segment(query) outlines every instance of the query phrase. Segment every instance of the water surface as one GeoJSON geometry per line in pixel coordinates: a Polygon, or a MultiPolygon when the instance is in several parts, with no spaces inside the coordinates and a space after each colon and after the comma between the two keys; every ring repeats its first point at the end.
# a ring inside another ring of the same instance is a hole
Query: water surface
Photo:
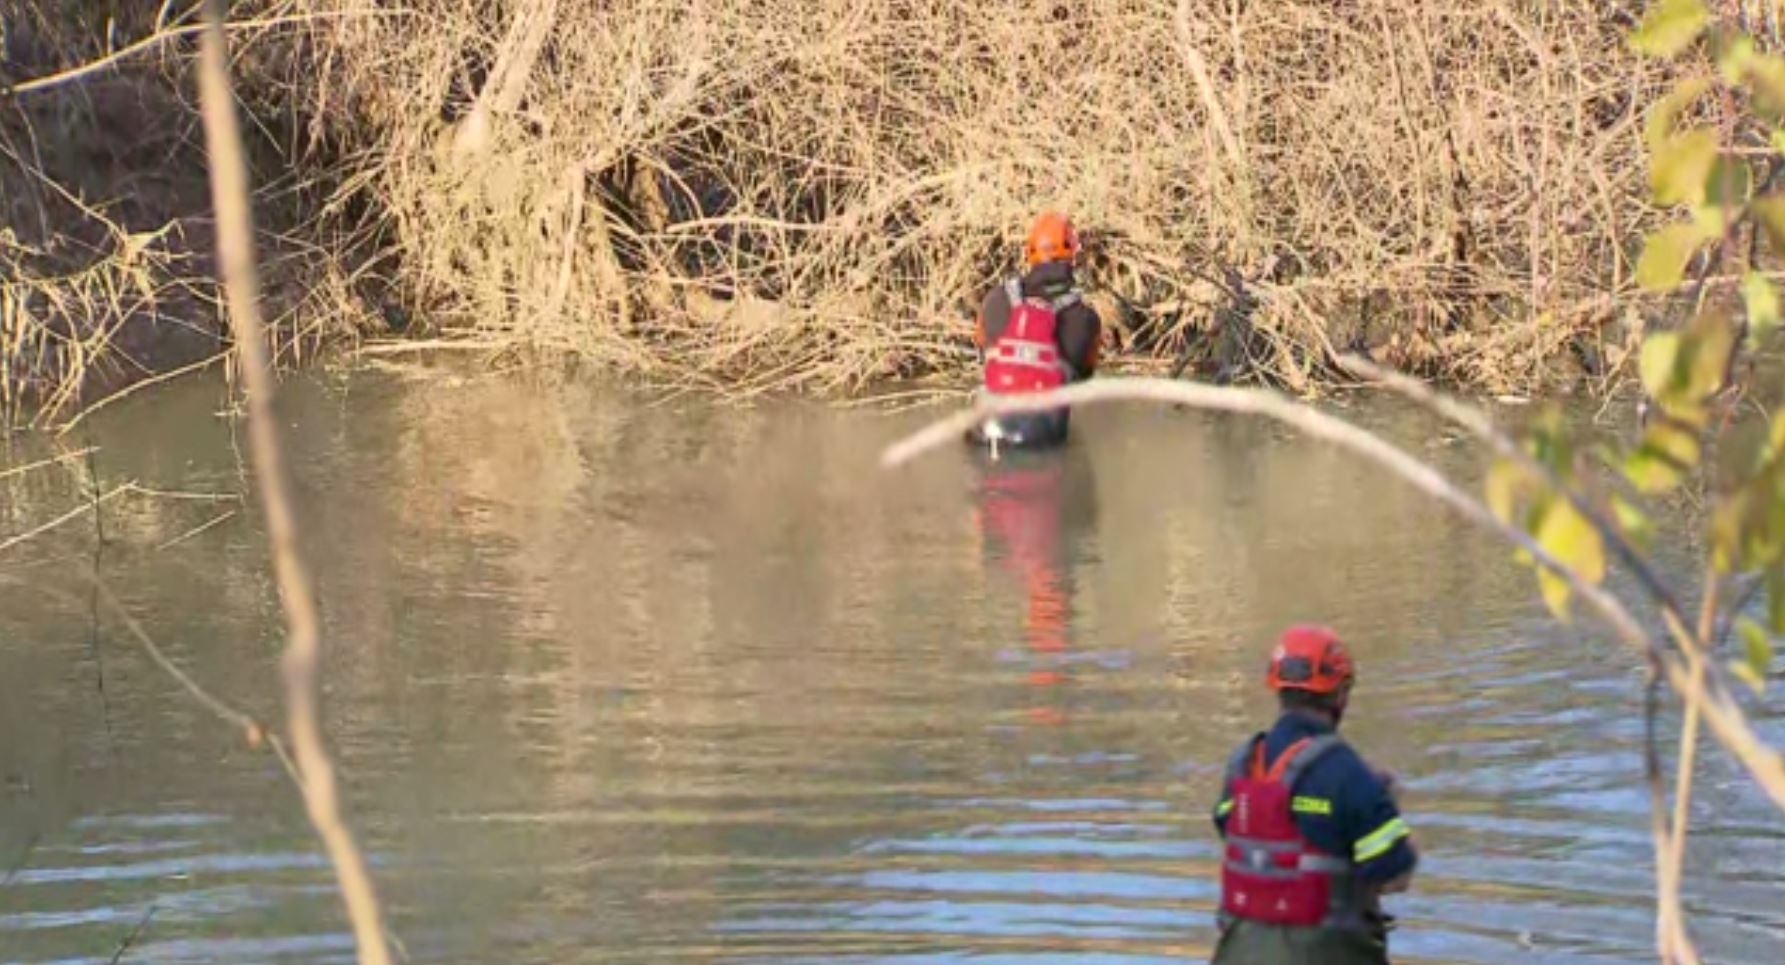
{"type": "MultiPolygon", "coordinates": [[[[1406,782],[1405,806],[1427,860],[1413,892],[1391,900],[1397,961],[1579,963],[1653,960],[1647,804],[1640,782],[1640,673],[1604,638],[1554,626],[1505,552],[1370,466],[1257,421],[1127,407],[1080,412],[1068,451],[991,466],[954,447],[892,475],[875,468],[879,448],[927,417],[776,403],[740,411],[582,386],[457,376],[416,380],[368,372],[293,383],[281,405],[327,624],[327,723],[353,820],[405,949],[415,962],[824,961],[1154,962],[1206,959],[1216,895],[1216,844],[1206,815],[1228,749],[1270,717],[1260,655],[1286,621],[1325,620],[1342,630],[1362,664],[1347,735],[1406,782]]],[[[64,513],[94,470],[102,491],[129,481],[184,497],[120,495],[67,525],[0,556],[0,961],[104,963],[135,929],[125,962],[347,962],[352,946],[301,806],[274,760],[217,724],[95,609],[77,568],[91,561],[170,654],[208,687],[267,719],[277,718],[278,613],[257,516],[234,500],[245,488],[221,386],[191,381],[115,406],[68,443],[100,446],[93,459],[0,482],[0,541],[64,513]]],[[[1692,854],[1695,928],[1712,961],[1785,961],[1785,823],[1713,752],[1704,766],[1692,854]]],[[[1476,459],[1424,417],[1371,403],[1349,411],[1473,481],[1476,459]]],[[[43,456],[42,441],[13,441],[6,465],[43,456]]]]}

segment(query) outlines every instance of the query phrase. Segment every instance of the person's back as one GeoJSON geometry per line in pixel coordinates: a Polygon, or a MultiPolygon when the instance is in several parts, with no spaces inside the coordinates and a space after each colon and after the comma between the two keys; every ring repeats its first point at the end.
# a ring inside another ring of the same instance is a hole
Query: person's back
{"type": "MultiPolygon", "coordinates": [[[[1075,263],[1082,249],[1074,226],[1064,216],[1045,212],[1034,224],[1025,245],[1025,273],[988,291],[977,318],[975,340],[984,358],[983,390],[996,395],[1044,391],[1091,377],[1099,360],[1101,318],[1083,299],[1076,282],[1075,263]]],[[[1018,442],[1050,443],[1063,441],[1067,428],[1067,413],[1063,411],[1004,417],[990,421],[1000,436],[1018,442]]]]}
{"type": "Polygon", "coordinates": [[[1316,627],[1291,627],[1273,655],[1268,681],[1279,694],[1284,712],[1270,729],[1244,741],[1231,757],[1213,819],[1223,839],[1221,935],[1213,961],[1219,965],[1305,965],[1387,962],[1387,916],[1382,913],[1379,896],[1406,888],[1418,859],[1392,793],[1391,780],[1369,766],[1337,733],[1354,677],[1350,658],[1332,632],[1316,627]]]}

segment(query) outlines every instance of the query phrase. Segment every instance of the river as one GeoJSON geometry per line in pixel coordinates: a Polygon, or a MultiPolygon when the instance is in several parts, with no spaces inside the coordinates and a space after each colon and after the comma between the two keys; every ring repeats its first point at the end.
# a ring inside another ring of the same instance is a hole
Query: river
{"type": "MultiPolygon", "coordinates": [[[[1372,466],[1259,421],[1124,406],[1079,412],[1069,450],[991,467],[956,446],[889,474],[874,464],[881,447],[933,415],[771,401],[745,410],[525,377],[362,371],[293,379],[279,408],[326,621],[326,722],[348,809],[403,947],[414,962],[830,961],[1143,962],[1205,959],[1212,944],[1218,853],[1208,816],[1224,756],[1271,715],[1262,656],[1286,622],[1317,619],[1340,629],[1362,666],[1345,733],[1373,760],[1402,774],[1404,806],[1426,859],[1412,892],[1390,899],[1397,962],[1574,963],[1654,960],[1640,667],[1604,635],[1554,624],[1510,554],[1372,466]]],[[[153,390],[104,411],[63,441],[96,453],[0,482],[0,542],[77,506],[88,471],[116,495],[89,513],[0,556],[0,962],[109,962],[175,962],[349,962],[351,945],[327,868],[279,763],[201,709],[100,609],[78,574],[91,562],[145,627],[200,683],[264,719],[278,720],[279,613],[257,515],[238,501],[244,486],[222,384],[196,379],[153,390]]],[[[1785,823],[1714,750],[1701,768],[1689,891],[1695,933],[1713,962],[1785,961],[1785,823]]],[[[1480,458],[1423,415],[1366,399],[1345,410],[1476,485],[1480,458]]],[[[0,468],[47,455],[43,439],[15,438],[0,468]]],[[[1777,713],[1759,726],[1785,744],[1777,713]]]]}

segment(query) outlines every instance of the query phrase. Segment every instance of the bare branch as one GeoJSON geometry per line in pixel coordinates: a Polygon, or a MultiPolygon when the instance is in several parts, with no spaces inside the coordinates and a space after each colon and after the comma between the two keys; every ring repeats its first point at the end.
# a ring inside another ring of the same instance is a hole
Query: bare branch
{"type": "Polygon", "coordinates": [[[324,745],[318,712],[319,622],[310,577],[298,548],[295,516],[286,486],[276,424],[271,408],[274,391],[265,345],[254,259],[248,175],[230,87],[223,0],[207,0],[207,24],[201,40],[200,86],[202,114],[211,164],[210,177],[217,220],[218,258],[246,392],[248,429],[279,591],[286,615],[288,642],[283,662],[290,736],[302,779],[301,786],[307,810],[335,870],[362,964],[390,965],[378,899],[360,851],[341,816],[332,762],[324,745]]]}
{"type": "Polygon", "coordinates": [[[1194,408],[1265,416],[1369,459],[1451,508],[1468,521],[1527,551],[1538,563],[1561,578],[1611,627],[1619,640],[1638,654],[1657,662],[1676,693],[1700,701],[1706,723],[1728,751],[1740,761],[1779,808],[1785,811],[1785,760],[1756,736],[1745,713],[1726,692],[1708,690],[1702,681],[1695,680],[1679,657],[1646,632],[1611,593],[1583,578],[1521,530],[1501,522],[1485,506],[1418,458],[1358,427],[1267,390],[1225,388],[1150,378],[1090,381],[1043,393],[983,398],[973,407],[938,421],[889,446],[882,455],[882,467],[896,467],[929,450],[958,441],[962,433],[989,414],[1043,411],[1065,405],[1086,405],[1126,400],[1182,405],[1194,408]]]}
{"type": "Polygon", "coordinates": [[[1685,625],[1683,613],[1671,590],[1598,508],[1535,459],[1508,434],[1501,430],[1480,410],[1434,390],[1419,380],[1376,364],[1357,355],[1346,355],[1337,360],[1340,366],[1359,376],[1373,380],[1468,430],[1491,447],[1499,455],[1540,479],[1552,490],[1568,499],[1657,602],[1678,632],[1684,632],[1685,625]]]}
{"type": "MultiPolygon", "coordinates": [[[[94,60],[54,73],[23,81],[9,87],[0,87],[0,97],[23,95],[77,82],[174,41],[200,34],[207,29],[205,24],[186,24],[182,26],[160,29],[150,35],[94,60]]],[[[405,11],[359,10],[355,11],[321,12],[272,18],[235,21],[225,26],[232,31],[268,28],[350,17],[404,15],[405,11]]]]}
{"type": "Polygon", "coordinates": [[[96,451],[97,447],[88,446],[84,448],[0,471],[0,480],[23,475],[37,469],[80,458],[96,451]]]}

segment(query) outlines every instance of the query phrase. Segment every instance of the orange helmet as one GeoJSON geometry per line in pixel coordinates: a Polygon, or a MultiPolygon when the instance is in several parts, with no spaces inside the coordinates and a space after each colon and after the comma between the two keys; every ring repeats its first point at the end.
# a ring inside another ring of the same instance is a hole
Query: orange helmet
{"type": "Polygon", "coordinates": [[[1080,240],[1074,224],[1066,215],[1050,211],[1038,216],[1030,228],[1023,253],[1029,269],[1048,262],[1076,259],[1081,250],[1080,240]]]}
{"type": "Polygon", "coordinates": [[[1272,690],[1297,689],[1320,694],[1338,693],[1355,679],[1355,667],[1346,649],[1333,631],[1322,626],[1296,625],[1286,630],[1271,656],[1267,678],[1268,685],[1272,690]]]}

